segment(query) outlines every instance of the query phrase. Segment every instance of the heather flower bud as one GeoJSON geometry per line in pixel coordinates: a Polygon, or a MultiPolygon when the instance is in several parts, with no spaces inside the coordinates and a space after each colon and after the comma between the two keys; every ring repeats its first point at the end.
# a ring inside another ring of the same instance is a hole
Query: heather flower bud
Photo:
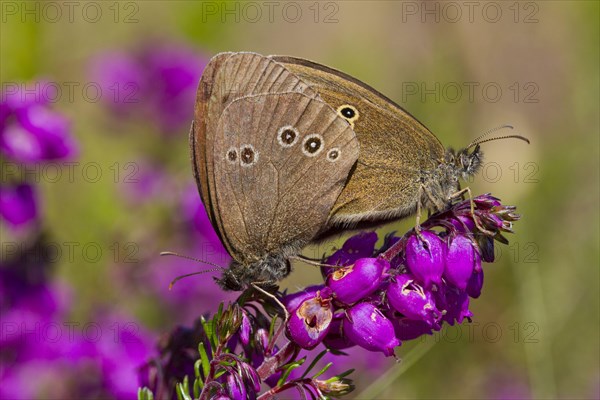
{"type": "Polygon", "coordinates": [[[479,269],[474,271],[469,280],[466,290],[468,295],[473,298],[477,298],[480,296],[484,278],[483,268],[479,267],[479,269]]]}
{"type": "Polygon", "coordinates": [[[241,379],[238,375],[233,374],[229,374],[226,379],[226,386],[228,394],[230,398],[235,400],[242,399],[247,399],[245,386],[241,379]]]}
{"type": "Polygon", "coordinates": [[[251,323],[249,318],[247,314],[243,309],[242,311],[242,320],[240,328],[239,333],[240,340],[243,345],[246,346],[248,345],[250,341],[251,327],[251,323]]]}
{"type": "Polygon", "coordinates": [[[400,345],[400,341],[396,338],[392,322],[382,314],[380,310],[370,303],[358,303],[347,311],[348,320],[344,321],[344,330],[346,334],[351,341],[364,348],[371,351],[381,351],[387,356],[393,356],[395,347],[400,345]]]}
{"type": "Polygon", "coordinates": [[[264,351],[266,350],[269,344],[269,335],[267,330],[262,328],[260,328],[255,332],[255,337],[256,343],[260,345],[261,350],[264,351]]]}
{"type": "Polygon", "coordinates": [[[431,327],[438,321],[440,314],[436,307],[434,299],[430,292],[425,292],[423,288],[415,282],[413,278],[407,274],[396,276],[387,288],[387,298],[391,307],[408,318],[414,320],[421,320],[427,322],[431,327]]]}
{"type": "Polygon", "coordinates": [[[457,235],[450,243],[446,257],[444,277],[447,281],[461,290],[465,290],[468,282],[473,273],[477,250],[476,252],[472,242],[468,237],[461,235],[457,235]]]}
{"type": "Polygon", "coordinates": [[[455,218],[450,219],[450,221],[454,227],[457,231],[462,233],[471,232],[475,229],[475,224],[473,220],[470,216],[460,215],[455,218]]]}
{"type": "Polygon", "coordinates": [[[474,198],[473,201],[478,209],[484,209],[482,210],[490,209],[494,207],[501,206],[499,199],[494,197],[489,194],[484,194],[486,195],[481,195],[474,198]]]}
{"type": "Polygon", "coordinates": [[[326,284],[333,292],[336,300],[346,304],[351,304],[356,302],[373,293],[379,286],[383,278],[385,272],[389,270],[390,266],[386,260],[375,258],[361,258],[352,265],[347,267],[339,268],[329,274],[326,284]]]}
{"type": "Polygon", "coordinates": [[[291,314],[286,328],[288,336],[293,342],[306,349],[312,349],[320,343],[328,332],[333,315],[332,305],[329,296],[331,291],[325,290],[319,292],[314,296],[304,300],[291,314]]]}
{"type": "Polygon", "coordinates": [[[406,260],[407,266],[410,271],[415,277],[426,289],[430,288],[432,284],[441,285],[441,277],[444,271],[446,250],[446,245],[436,234],[430,231],[421,231],[422,239],[415,235],[410,236],[407,242],[406,249],[406,260]]]}

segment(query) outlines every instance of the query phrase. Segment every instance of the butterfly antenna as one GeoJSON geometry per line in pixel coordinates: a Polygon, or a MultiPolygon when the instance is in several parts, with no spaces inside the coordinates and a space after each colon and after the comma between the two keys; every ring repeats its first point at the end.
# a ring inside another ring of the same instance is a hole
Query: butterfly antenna
{"type": "Polygon", "coordinates": [[[196,272],[183,275],[177,277],[169,283],[169,290],[171,290],[175,283],[184,278],[191,276],[218,271],[222,271],[226,269],[216,264],[207,261],[192,257],[183,255],[174,252],[167,251],[159,253],[162,256],[173,256],[198,262],[213,266],[216,268],[196,272]]]}
{"type": "Polygon", "coordinates": [[[528,143],[530,143],[529,139],[521,135],[508,135],[491,138],[485,138],[489,135],[500,130],[507,129],[514,129],[514,127],[507,124],[506,124],[493,128],[487,131],[478,137],[469,144],[465,149],[466,150],[486,142],[492,141],[512,138],[522,140],[528,143]]]}
{"type": "Polygon", "coordinates": [[[497,126],[486,131],[475,139],[466,147],[467,149],[472,147],[479,143],[479,141],[483,139],[487,136],[491,134],[500,130],[507,129],[513,129],[515,128],[511,125],[507,124],[502,124],[504,125],[497,126]]]}

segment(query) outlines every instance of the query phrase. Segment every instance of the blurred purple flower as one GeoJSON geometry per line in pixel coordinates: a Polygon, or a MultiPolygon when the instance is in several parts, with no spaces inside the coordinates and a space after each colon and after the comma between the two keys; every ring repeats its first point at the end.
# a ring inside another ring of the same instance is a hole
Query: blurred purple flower
{"type": "Polygon", "coordinates": [[[137,53],[132,54],[113,52],[100,55],[92,62],[92,75],[94,80],[100,84],[104,93],[108,93],[112,95],[103,97],[108,106],[121,117],[132,113],[155,122],[163,132],[168,134],[180,132],[182,128],[187,128],[193,117],[190,105],[194,103],[196,90],[200,77],[207,62],[206,58],[198,52],[181,44],[150,45],[137,53]]]}
{"type": "Polygon", "coordinates": [[[37,219],[39,213],[37,201],[37,196],[35,188],[31,185],[26,183],[18,184],[0,185],[0,216],[6,221],[14,227],[25,225],[37,219]]]}
{"type": "Polygon", "coordinates": [[[124,164],[121,177],[119,180],[123,194],[127,201],[135,205],[152,201],[158,201],[170,204],[178,202],[181,196],[178,192],[175,182],[176,181],[160,163],[145,159],[138,159],[137,161],[124,164]]]}
{"type": "Polygon", "coordinates": [[[151,354],[153,338],[136,320],[117,315],[98,314],[95,321],[83,323],[67,319],[72,298],[70,286],[51,280],[52,263],[45,258],[49,247],[41,235],[35,243],[16,252],[11,251],[11,256],[0,265],[0,314],[2,318],[2,328],[0,332],[0,398],[30,399],[35,398],[86,398],[98,396],[103,398],[124,399],[135,397],[138,385],[138,368],[151,354]]]}
{"type": "Polygon", "coordinates": [[[25,328],[30,330],[24,351],[10,353],[12,346],[3,347],[3,358],[0,364],[0,398],[22,399],[87,398],[99,395],[103,398],[120,400],[135,398],[139,384],[138,369],[153,353],[153,336],[141,329],[138,323],[121,317],[113,317],[82,324],[60,319],[48,320],[39,315],[36,325],[25,328]],[[10,364],[5,361],[7,354],[11,354],[13,360],[10,364]],[[94,329],[83,330],[81,325],[94,329]]]}
{"type": "Polygon", "coordinates": [[[212,225],[205,208],[202,202],[195,184],[186,187],[183,191],[181,198],[181,214],[185,222],[191,229],[191,231],[199,235],[199,239],[203,242],[203,246],[210,246],[212,252],[220,254],[227,253],[222,244],[220,239],[212,225]]]}
{"type": "Polygon", "coordinates": [[[73,157],[77,151],[75,142],[72,136],[69,121],[61,114],[52,110],[46,97],[41,85],[38,81],[33,88],[27,87],[24,83],[16,87],[9,87],[10,91],[2,93],[2,98],[0,102],[0,153],[15,161],[29,163],[53,160],[61,160],[73,157]]]}
{"type": "MultiPolygon", "coordinates": [[[[210,272],[200,276],[192,276],[179,280],[169,289],[170,283],[177,277],[204,270],[211,267],[186,259],[177,257],[161,257],[150,263],[145,270],[142,278],[143,286],[155,296],[159,297],[161,302],[168,307],[173,320],[185,324],[191,324],[200,313],[217,311],[218,303],[213,299],[218,298],[222,301],[232,300],[236,299],[234,293],[223,293],[213,279],[214,272],[210,272]]],[[[212,252],[208,243],[204,251],[195,251],[187,250],[181,252],[192,257],[196,256],[200,259],[220,265],[227,265],[228,261],[227,253],[212,252]]]]}

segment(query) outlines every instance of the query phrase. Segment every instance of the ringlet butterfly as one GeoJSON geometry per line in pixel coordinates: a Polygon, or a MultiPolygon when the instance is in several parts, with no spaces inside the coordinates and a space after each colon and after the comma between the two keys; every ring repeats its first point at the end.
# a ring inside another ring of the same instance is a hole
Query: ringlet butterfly
{"type": "Polygon", "coordinates": [[[241,290],[255,283],[274,283],[288,275],[291,269],[289,259],[299,253],[302,247],[319,237],[345,227],[400,218],[413,213],[421,206],[436,211],[444,210],[460,187],[458,180],[476,173],[481,163],[482,153],[478,144],[491,139],[476,141],[458,152],[446,150],[435,136],[413,116],[385,96],[364,83],[342,72],[304,59],[282,56],[265,56],[247,52],[216,54],[205,68],[197,92],[194,119],[190,134],[190,145],[193,170],[201,197],[213,226],[233,260],[218,282],[226,290],[241,290]]]}

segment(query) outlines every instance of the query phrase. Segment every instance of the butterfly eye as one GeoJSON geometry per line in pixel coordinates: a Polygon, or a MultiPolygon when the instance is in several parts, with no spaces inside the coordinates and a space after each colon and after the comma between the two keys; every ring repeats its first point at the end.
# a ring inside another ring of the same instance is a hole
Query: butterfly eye
{"type": "Polygon", "coordinates": [[[298,130],[292,126],[287,125],[282,127],[278,130],[277,137],[279,144],[283,147],[292,147],[296,142],[298,140],[299,134],[298,130]]]}
{"type": "Polygon", "coordinates": [[[323,139],[321,135],[316,134],[312,134],[307,136],[304,140],[302,150],[304,154],[310,157],[315,156],[321,152],[323,148],[323,139]]]}

